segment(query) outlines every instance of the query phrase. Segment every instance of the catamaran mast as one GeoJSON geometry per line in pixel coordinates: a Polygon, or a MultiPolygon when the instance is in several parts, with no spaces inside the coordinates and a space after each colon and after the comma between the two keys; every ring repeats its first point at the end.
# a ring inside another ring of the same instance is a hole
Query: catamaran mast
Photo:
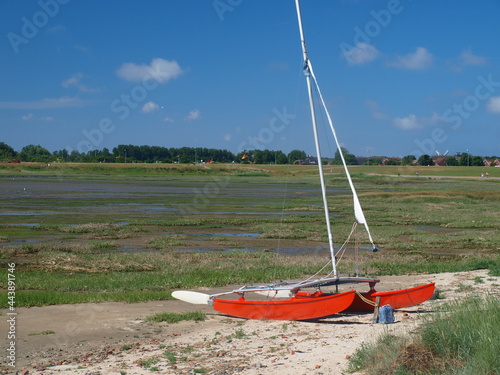
{"type": "Polygon", "coordinates": [[[337,271],[333,240],[330,222],[330,217],[328,207],[328,202],[326,193],[326,189],[322,164],[322,160],[318,134],[314,103],[312,89],[311,77],[309,65],[309,60],[307,52],[303,29],[299,0],[296,0],[296,7],[303,55],[304,63],[304,72],[306,77],[312,123],[319,171],[325,218],[327,227],[328,238],[333,271],[333,276],[337,277],[337,271]]]}

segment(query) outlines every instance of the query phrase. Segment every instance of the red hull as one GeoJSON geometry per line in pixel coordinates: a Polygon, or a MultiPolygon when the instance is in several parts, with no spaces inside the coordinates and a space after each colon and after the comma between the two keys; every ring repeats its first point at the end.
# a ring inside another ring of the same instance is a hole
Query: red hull
{"type": "Polygon", "coordinates": [[[257,301],[249,301],[242,298],[235,300],[226,300],[215,298],[213,300],[213,308],[217,311],[231,316],[248,319],[290,320],[306,320],[319,318],[332,315],[342,311],[349,307],[354,301],[356,295],[354,290],[337,294],[311,293],[312,294],[305,293],[287,300],[257,301]]]}
{"type": "MultiPolygon", "coordinates": [[[[375,291],[366,293],[362,293],[363,297],[373,302],[376,302],[376,298],[380,296],[380,306],[389,305],[394,309],[399,309],[414,306],[422,303],[431,298],[435,290],[435,282],[407,289],[393,291],[377,292],[375,291]]],[[[357,294],[353,302],[345,311],[352,312],[367,312],[374,311],[374,306],[365,302],[357,294]]]]}

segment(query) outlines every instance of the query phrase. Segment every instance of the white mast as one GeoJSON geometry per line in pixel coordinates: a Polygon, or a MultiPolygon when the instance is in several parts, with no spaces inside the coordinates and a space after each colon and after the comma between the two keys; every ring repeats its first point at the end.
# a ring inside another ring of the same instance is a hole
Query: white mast
{"type": "Polygon", "coordinates": [[[316,150],[322,194],[323,199],[324,211],[327,228],[328,237],[334,277],[338,277],[337,272],[336,262],[331,229],[326,190],[322,165],[322,161],[317,128],[314,104],[312,93],[311,74],[309,66],[309,60],[307,52],[302,23],[299,0],[296,0],[296,7],[303,55],[304,63],[304,72],[306,76],[311,116],[316,150]]]}

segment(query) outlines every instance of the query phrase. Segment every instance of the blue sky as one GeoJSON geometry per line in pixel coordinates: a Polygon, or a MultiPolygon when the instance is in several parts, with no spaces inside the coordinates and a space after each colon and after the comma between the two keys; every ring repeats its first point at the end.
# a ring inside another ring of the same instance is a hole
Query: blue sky
{"type": "MultiPolygon", "coordinates": [[[[220,148],[236,152],[254,148],[290,151],[296,148],[314,154],[294,0],[152,0],[148,1],[46,0],[34,1],[2,0],[0,4],[0,140],[19,150],[27,144],[39,144],[52,151],[62,149],[85,151],[124,144],[220,148]]],[[[475,155],[500,155],[500,57],[498,37],[500,33],[500,2],[496,0],[471,1],[467,0],[392,0],[386,1],[302,0],[302,13],[309,54],[343,146],[358,156],[380,155],[397,156],[469,151],[475,155]]],[[[336,152],[332,141],[322,144],[324,157],[336,152]]]]}

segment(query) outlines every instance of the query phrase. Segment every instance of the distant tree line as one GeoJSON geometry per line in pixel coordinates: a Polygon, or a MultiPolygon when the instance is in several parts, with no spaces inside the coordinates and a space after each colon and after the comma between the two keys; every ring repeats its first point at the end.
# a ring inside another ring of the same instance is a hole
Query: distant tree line
{"type": "MultiPolygon", "coordinates": [[[[278,150],[246,150],[235,154],[227,150],[197,147],[170,148],[159,146],[118,145],[111,150],[104,148],[100,150],[94,150],[84,153],[74,150],[70,152],[65,149],[52,152],[39,145],[27,145],[18,152],[4,142],[0,142],[0,161],[6,161],[17,160],[27,162],[80,162],[113,163],[153,163],[157,162],[168,163],[233,163],[278,164],[292,164],[308,160],[308,155],[302,150],[292,150],[288,155],[278,150]]],[[[396,158],[375,157],[361,158],[351,154],[346,148],[341,148],[345,160],[348,165],[355,165],[359,164],[372,165],[418,165],[423,166],[435,164],[433,158],[428,154],[421,155],[418,159],[413,155],[408,155],[400,159],[396,158]]],[[[460,156],[450,156],[445,158],[444,165],[449,166],[484,166],[484,158],[480,156],[474,156],[463,152],[460,156]]],[[[342,165],[342,159],[338,149],[332,159],[323,159],[322,164],[342,165]]],[[[495,156],[485,157],[491,160],[496,158],[495,156]]]]}
{"type": "Polygon", "coordinates": [[[158,162],[167,163],[233,163],[282,164],[294,163],[307,157],[304,151],[294,150],[287,154],[281,151],[265,150],[248,150],[235,154],[230,151],[210,148],[194,147],[171,148],[156,146],[119,145],[111,150],[104,148],[83,153],[76,150],[70,151],[63,149],[52,152],[39,145],[29,145],[24,147],[18,152],[4,142],[0,142],[0,161],[8,161],[17,160],[25,162],[78,162],[133,163],[137,162],[146,163],[154,163],[158,162]]]}
{"type": "MultiPolygon", "coordinates": [[[[454,156],[442,157],[444,160],[444,166],[484,166],[484,159],[494,159],[498,158],[494,156],[488,157],[474,156],[467,153],[463,153],[458,156],[454,156]]],[[[431,156],[427,154],[422,154],[418,159],[413,155],[407,155],[401,159],[401,165],[418,165],[422,166],[435,165],[435,162],[431,156]]]]}

